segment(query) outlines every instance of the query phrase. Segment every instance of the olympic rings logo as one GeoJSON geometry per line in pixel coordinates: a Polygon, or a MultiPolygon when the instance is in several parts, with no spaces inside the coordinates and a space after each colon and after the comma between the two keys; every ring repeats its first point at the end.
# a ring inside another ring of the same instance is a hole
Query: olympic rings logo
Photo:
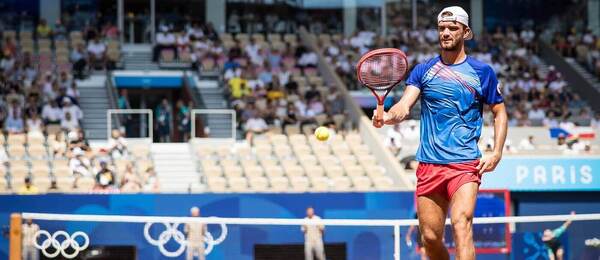
{"type": "MultiPolygon", "coordinates": [[[[184,234],[178,227],[183,223],[175,223],[163,222],[161,223],[166,229],[160,233],[157,240],[150,235],[150,229],[153,224],[157,224],[157,222],[147,222],[144,227],[144,236],[148,243],[158,247],[159,251],[166,257],[179,257],[185,250],[188,243],[184,234]],[[172,239],[180,245],[176,250],[172,251],[166,250],[165,245],[172,239]]],[[[204,241],[206,245],[205,250],[205,255],[210,254],[214,247],[224,241],[228,232],[226,224],[219,224],[221,228],[221,233],[216,240],[211,233],[207,231],[205,233],[204,241]]]]}
{"type": "Polygon", "coordinates": [[[40,230],[35,233],[34,238],[34,245],[37,249],[41,250],[44,255],[48,258],[55,258],[60,254],[64,257],[68,259],[72,259],[76,257],[80,252],[86,249],[89,245],[90,240],[87,234],[81,231],[74,232],[72,235],[62,230],[58,231],[51,235],[48,231],[44,230],[40,230]],[[79,236],[82,237],[84,241],[82,246],[75,238],[79,236]],[[42,235],[46,237],[40,245],[38,242],[38,237],[42,235]],[[54,248],[56,252],[51,253],[46,250],[51,247],[54,248]],[[66,251],[68,248],[72,248],[73,252],[68,254],[66,251]],[[64,240],[61,242],[57,239],[60,237],[64,237],[64,240]]]}

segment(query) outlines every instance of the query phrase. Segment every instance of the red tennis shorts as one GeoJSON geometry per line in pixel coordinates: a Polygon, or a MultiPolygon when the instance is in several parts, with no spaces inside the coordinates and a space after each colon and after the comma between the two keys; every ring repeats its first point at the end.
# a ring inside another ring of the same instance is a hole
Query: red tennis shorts
{"type": "Polygon", "coordinates": [[[481,176],[476,168],[480,160],[476,160],[463,163],[445,164],[419,163],[416,173],[417,179],[416,195],[419,196],[428,195],[438,193],[448,200],[450,200],[455,192],[464,184],[471,182],[476,182],[478,185],[481,184],[481,176]]]}

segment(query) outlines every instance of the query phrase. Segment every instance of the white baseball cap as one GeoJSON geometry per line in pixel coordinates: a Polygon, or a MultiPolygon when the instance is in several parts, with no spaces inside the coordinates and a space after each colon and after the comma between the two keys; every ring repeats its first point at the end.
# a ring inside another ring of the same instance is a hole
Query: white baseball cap
{"type": "MultiPolygon", "coordinates": [[[[466,26],[467,27],[469,27],[469,16],[467,12],[461,7],[457,6],[451,6],[443,9],[438,15],[438,23],[444,21],[455,21],[460,23],[466,26]]],[[[471,31],[467,37],[466,40],[471,40],[473,37],[473,32],[471,31]]]]}

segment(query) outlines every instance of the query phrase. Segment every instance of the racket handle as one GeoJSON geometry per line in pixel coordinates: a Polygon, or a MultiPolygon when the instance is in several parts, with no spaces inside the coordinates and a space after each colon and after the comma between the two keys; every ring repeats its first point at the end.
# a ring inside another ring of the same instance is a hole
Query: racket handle
{"type": "Polygon", "coordinates": [[[379,120],[383,120],[384,118],[383,119],[384,110],[384,106],[379,104],[378,103],[376,110],[376,119],[379,120]]]}

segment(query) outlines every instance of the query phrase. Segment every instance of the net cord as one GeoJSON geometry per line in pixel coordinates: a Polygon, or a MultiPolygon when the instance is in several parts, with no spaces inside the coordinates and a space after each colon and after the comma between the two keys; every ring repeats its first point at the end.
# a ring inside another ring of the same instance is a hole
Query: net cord
{"type": "MultiPolygon", "coordinates": [[[[393,260],[400,260],[400,227],[405,226],[418,225],[418,220],[414,219],[384,220],[386,219],[322,219],[318,220],[302,219],[268,218],[231,218],[209,217],[178,217],[156,216],[109,215],[56,214],[46,213],[22,213],[22,219],[29,219],[55,221],[109,222],[148,223],[191,223],[245,225],[314,225],[337,226],[364,226],[393,227],[394,231],[394,251],[393,260]]],[[[472,219],[474,224],[522,223],[548,222],[577,221],[587,221],[600,220],[600,213],[592,214],[558,215],[520,216],[494,217],[481,217],[472,219]]],[[[446,225],[450,224],[450,219],[446,219],[446,225]]]]}

